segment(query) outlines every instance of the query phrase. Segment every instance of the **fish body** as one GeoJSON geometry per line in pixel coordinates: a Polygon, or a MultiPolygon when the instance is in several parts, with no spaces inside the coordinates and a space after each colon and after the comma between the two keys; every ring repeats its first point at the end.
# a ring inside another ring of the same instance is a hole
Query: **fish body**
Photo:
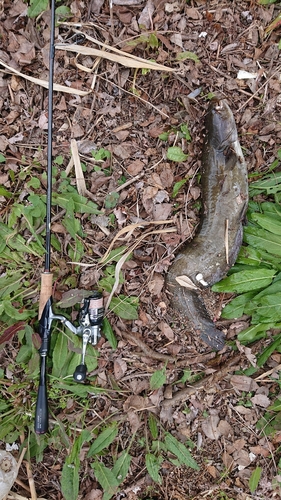
{"type": "Polygon", "coordinates": [[[199,334],[203,341],[218,351],[223,347],[225,340],[224,333],[217,329],[209,316],[200,296],[200,289],[209,287],[223,278],[229,269],[235,262],[242,242],[243,230],[242,224],[248,202],[248,191],[247,168],[238,138],[236,126],[233,115],[226,101],[215,98],[211,103],[206,116],[206,134],[203,148],[201,178],[202,203],[201,218],[199,228],[193,240],[184,247],[176,257],[167,274],[166,281],[167,288],[171,295],[171,305],[188,318],[193,327],[199,334]],[[176,278],[183,277],[188,277],[195,287],[189,288],[180,285],[176,278]]]}

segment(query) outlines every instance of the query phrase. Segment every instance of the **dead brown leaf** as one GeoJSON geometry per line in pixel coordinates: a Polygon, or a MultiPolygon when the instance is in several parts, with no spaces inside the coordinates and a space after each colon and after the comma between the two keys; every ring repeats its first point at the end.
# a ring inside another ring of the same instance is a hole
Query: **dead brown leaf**
{"type": "Polygon", "coordinates": [[[148,289],[153,296],[160,296],[162,290],[164,285],[164,280],[163,276],[158,273],[154,273],[153,277],[149,282],[147,286],[148,286],[148,289]]]}
{"type": "Polygon", "coordinates": [[[127,170],[130,175],[135,176],[142,172],[144,168],[144,162],[138,159],[132,162],[127,166],[127,170]]]}
{"type": "Polygon", "coordinates": [[[218,425],[218,429],[222,436],[223,435],[225,438],[230,439],[233,435],[234,433],[233,428],[226,420],[220,420],[218,425]]]}
{"type": "Polygon", "coordinates": [[[235,389],[241,392],[246,391],[244,392],[256,391],[258,388],[258,384],[250,377],[248,377],[244,375],[233,375],[231,378],[231,383],[235,389]]]}
{"type": "Polygon", "coordinates": [[[117,358],[114,362],[114,373],[116,380],[118,380],[122,379],[126,372],[128,367],[127,368],[127,364],[125,360],[121,358],[117,358]]]}
{"type": "Polygon", "coordinates": [[[162,320],[159,324],[159,328],[161,332],[166,336],[169,341],[173,341],[175,337],[174,333],[172,329],[169,324],[163,321],[162,320]]]}
{"type": "Polygon", "coordinates": [[[218,415],[214,414],[212,414],[202,421],[202,429],[204,433],[209,439],[214,440],[218,440],[221,434],[220,429],[219,431],[218,425],[220,420],[218,415]]]}
{"type": "Polygon", "coordinates": [[[267,408],[271,403],[271,401],[268,396],[267,396],[263,394],[257,394],[251,398],[252,403],[255,405],[260,406],[264,408],[267,408]]]}
{"type": "Polygon", "coordinates": [[[127,418],[129,422],[131,429],[132,434],[136,433],[140,427],[142,424],[143,426],[143,422],[141,422],[140,418],[137,412],[129,410],[127,413],[127,418]]]}

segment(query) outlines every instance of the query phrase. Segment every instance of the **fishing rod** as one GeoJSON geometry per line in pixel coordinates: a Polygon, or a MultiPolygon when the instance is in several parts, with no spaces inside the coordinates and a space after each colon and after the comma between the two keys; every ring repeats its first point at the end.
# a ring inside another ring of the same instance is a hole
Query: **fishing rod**
{"type": "Polygon", "coordinates": [[[37,434],[45,434],[48,430],[48,405],[47,382],[47,360],[50,344],[52,321],[55,319],[60,321],[74,334],[82,337],[82,344],[81,363],[76,367],[73,377],[76,382],[82,382],[86,379],[87,367],[85,362],[86,350],[88,343],[96,346],[101,336],[101,329],[104,313],[103,298],[101,293],[97,291],[87,298],[83,299],[80,308],[78,323],[78,327],[62,315],[54,314],[52,308],[52,287],[53,275],[51,271],[51,215],[52,193],[52,150],[53,128],[53,90],[55,46],[54,42],[55,36],[55,0],[51,0],[51,28],[50,35],[49,68],[48,111],[48,133],[47,156],[47,184],[46,207],[45,269],[41,276],[41,286],[39,302],[39,333],[42,342],[39,350],[40,358],[40,369],[39,382],[35,414],[35,420],[34,429],[37,434]]]}

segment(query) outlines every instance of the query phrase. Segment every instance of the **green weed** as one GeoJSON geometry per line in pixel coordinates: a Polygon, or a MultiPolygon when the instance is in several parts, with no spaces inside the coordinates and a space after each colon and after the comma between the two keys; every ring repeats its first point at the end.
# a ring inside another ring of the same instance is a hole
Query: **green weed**
{"type": "MultiPolygon", "coordinates": [[[[245,314],[251,317],[251,325],[238,335],[238,340],[245,345],[266,337],[271,329],[281,330],[281,266],[280,262],[281,250],[280,238],[281,234],[281,172],[270,172],[258,180],[251,183],[249,190],[251,200],[247,215],[248,223],[244,230],[244,244],[241,249],[236,262],[225,279],[213,286],[212,291],[234,293],[239,294],[227,304],[222,313],[222,317],[227,319],[238,318],[245,314]],[[257,196],[266,195],[267,200],[270,196],[272,201],[257,202],[253,200],[257,196]]],[[[272,337],[272,343],[258,356],[257,365],[262,366],[274,350],[281,351],[281,335],[277,334],[272,337]]],[[[279,167],[279,161],[275,161],[274,168],[279,167]]],[[[280,151],[278,151],[278,160],[280,159],[280,151]]]]}

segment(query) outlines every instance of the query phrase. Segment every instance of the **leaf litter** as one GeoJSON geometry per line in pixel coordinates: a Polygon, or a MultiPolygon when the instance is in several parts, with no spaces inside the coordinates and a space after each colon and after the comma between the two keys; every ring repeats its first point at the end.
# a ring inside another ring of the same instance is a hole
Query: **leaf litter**
{"type": "MultiPolygon", "coordinates": [[[[274,434],[267,434],[269,423],[277,415],[269,410],[273,395],[279,396],[278,370],[281,362],[279,350],[270,352],[265,365],[257,364],[258,354],[269,342],[262,336],[250,347],[242,346],[233,333],[240,327],[231,317],[217,319],[218,326],[226,331],[238,354],[234,354],[230,347],[216,355],[203,346],[186,324],[169,309],[169,300],[164,287],[164,276],[182,241],[194,234],[199,219],[200,165],[204,114],[211,94],[219,93],[226,97],[233,109],[250,174],[261,174],[269,169],[280,145],[280,51],[278,33],[274,28],[279,14],[277,5],[262,6],[257,2],[208,2],[194,1],[191,6],[177,2],[160,4],[156,2],[136,3],[114,1],[112,8],[94,0],[89,6],[79,1],[69,2],[72,23],[61,23],[57,29],[56,75],[54,128],[55,132],[54,155],[63,155],[64,169],[70,161],[71,140],[90,140],[96,152],[102,148],[111,152],[110,158],[99,163],[89,151],[78,153],[74,142],[77,169],[87,188],[84,196],[99,208],[101,215],[91,206],[93,217],[107,217],[106,224],[89,222],[80,199],[75,200],[81,233],[70,241],[61,215],[52,228],[57,238],[53,261],[56,276],[55,301],[61,300],[73,287],[91,289],[103,275],[106,260],[111,251],[124,245],[124,259],[109,277],[110,287],[123,297],[138,296],[139,304],[137,319],[127,319],[108,313],[117,345],[114,351],[106,338],[101,341],[98,360],[92,363],[92,386],[85,386],[89,407],[83,409],[68,386],[66,405],[58,409],[50,402],[55,418],[52,424],[67,428],[64,445],[58,453],[50,439],[48,453],[44,453],[38,463],[32,457],[31,464],[37,495],[51,499],[61,497],[59,480],[63,470],[77,470],[70,460],[65,468],[66,451],[77,444],[73,433],[81,431],[81,422],[100,437],[108,428],[112,439],[101,459],[89,463],[87,438],[80,449],[81,463],[87,474],[80,473],[79,498],[102,498],[109,478],[114,498],[146,498],[151,490],[154,498],[234,498],[245,500],[255,491],[259,498],[277,498],[280,494],[280,444],[278,424],[274,434]],[[115,471],[112,456],[116,450],[121,458],[127,449],[133,459],[123,458],[128,470],[121,485],[107,471],[115,471]],[[69,45],[66,39],[78,29],[88,39],[85,46],[69,45]],[[156,419],[159,438],[153,432],[145,445],[141,444],[150,427],[146,424],[152,414],[156,419]],[[104,205],[105,196],[117,192],[109,208],[104,205]],[[191,140],[187,140],[180,127],[187,123],[191,140]],[[190,470],[191,460],[195,460],[201,470],[190,470]],[[161,454],[155,451],[158,442],[167,450],[161,454]],[[167,232],[167,224],[177,228],[177,234],[167,232]],[[79,254],[79,241],[87,251],[79,254]],[[94,394],[95,385],[105,392],[94,394]],[[120,432],[115,434],[115,420],[120,432]],[[159,231],[152,227],[160,223],[159,231]]],[[[32,19],[27,18],[26,5],[19,0],[10,7],[1,5],[1,69],[0,92],[1,128],[0,147],[6,161],[1,163],[2,187],[20,202],[27,202],[33,188],[27,183],[33,175],[40,178],[39,194],[43,196],[46,141],[47,97],[42,87],[48,88],[47,57],[49,30],[49,12],[32,19]]],[[[42,250],[32,240],[29,227],[20,220],[16,235],[10,226],[4,233],[9,248],[0,256],[1,275],[8,270],[14,251],[24,252],[28,241],[29,263],[39,272],[43,264],[42,250]]],[[[6,391],[16,373],[9,368],[11,355],[15,360],[21,345],[21,322],[19,317],[14,324],[3,329],[4,349],[0,351],[6,391]]],[[[230,301],[233,291],[220,294],[207,293],[209,312],[213,313],[230,301]]],[[[4,190],[1,194],[1,221],[5,226],[12,205],[4,190]]],[[[66,211],[70,194],[59,193],[55,200],[66,211]]],[[[36,276],[32,275],[30,292],[35,302],[38,295],[36,276]]],[[[13,488],[14,493],[26,498],[26,492],[19,481],[13,488]]],[[[252,282],[253,291],[259,279],[272,280],[271,269],[252,282]]],[[[18,478],[31,490],[22,465],[18,478]]],[[[246,271],[235,279],[236,287],[242,287],[246,271]]],[[[260,241],[250,227],[247,238],[260,241]]],[[[243,325],[254,330],[245,314],[243,325]]],[[[10,314],[18,309],[15,298],[10,314]]],[[[268,196],[277,188],[269,184],[268,196]]],[[[74,186],[75,180],[71,171],[68,176],[74,186]]],[[[274,226],[272,215],[265,222],[274,226]]],[[[60,214],[54,205],[54,218],[60,214]]],[[[109,288],[104,297],[110,301],[109,288]]]]}

